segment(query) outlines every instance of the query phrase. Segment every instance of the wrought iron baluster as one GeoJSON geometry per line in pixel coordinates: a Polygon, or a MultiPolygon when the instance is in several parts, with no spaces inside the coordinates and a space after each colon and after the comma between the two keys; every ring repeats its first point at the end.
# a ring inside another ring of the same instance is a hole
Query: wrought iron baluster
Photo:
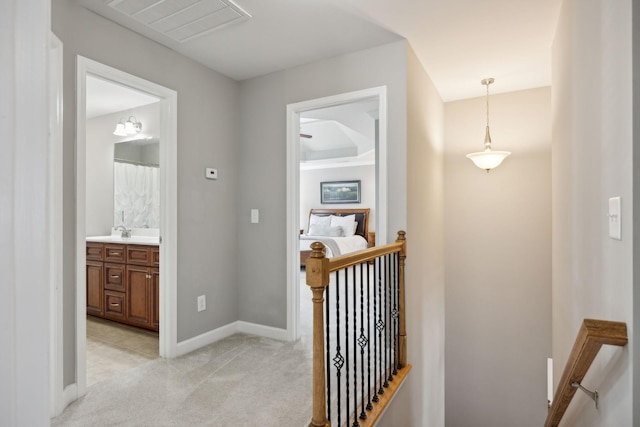
{"type": "Polygon", "coordinates": [[[379,340],[380,345],[379,352],[379,380],[380,382],[378,390],[378,394],[384,394],[383,383],[384,374],[383,373],[383,356],[387,354],[384,350],[383,337],[383,332],[385,327],[385,323],[383,320],[386,310],[385,301],[383,301],[382,290],[384,275],[383,266],[384,268],[384,258],[381,258],[379,264],[378,289],[380,305],[379,315],[379,319],[376,326],[378,330],[379,340]]]}
{"type": "MultiPolygon", "coordinates": [[[[389,299],[390,299],[389,280],[389,255],[385,255],[385,278],[384,282],[385,306],[385,320],[387,325],[389,325],[391,321],[390,316],[391,305],[389,299]]],[[[391,362],[390,359],[390,336],[392,325],[390,325],[391,327],[386,328],[384,336],[385,340],[385,353],[384,357],[385,361],[385,368],[383,376],[384,376],[384,382],[383,386],[388,388],[388,380],[387,371],[389,368],[391,362]]]]}
{"type": "Polygon", "coordinates": [[[345,299],[345,345],[346,367],[345,371],[346,399],[346,423],[348,424],[350,417],[350,403],[349,368],[349,359],[350,355],[349,342],[349,295],[348,290],[349,286],[348,279],[347,269],[343,270],[344,274],[344,281],[345,289],[344,287],[345,299]]]}
{"type": "Polygon", "coordinates": [[[331,419],[331,378],[330,365],[331,361],[330,354],[330,286],[326,286],[325,291],[325,309],[326,337],[326,374],[325,372],[326,377],[327,399],[326,403],[327,405],[327,419],[330,423],[331,419]]]}
{"type": "Polygon", "coordinates": [[[352,282],[350,288],[352,289],[353,309],[353,392],[354,414],[354,421],[351,427],[359,427],[358,418],[356,413],[358,408],[357,401],[358,394],[357,389],[357,349],[357,316],[356,279],[356,266],[352,266],[351,268],[352,276],[352,282]]]}
{"type": "MultiPolygon", "coordinates": [[[[370,278],[371,266],[368,264],[366,268],[366,272],[367,306],[367,337],[371,337],[370,329],[371,319],[371,306],[370,289],[371,283],[370,278]]],[[[367,345],[367,379],[368,401],[366,408],[368,410],[372,410],[371,381],[371,345],[367,345]]],[[[375,312],[374,317],[375,319],[375,312]]]]}
{"type": "Polygon", "coordinates": [[[364,393],[365,395],[364,356],[365,351],[364,349],[368,342],[367,338],[364,334],[364,271],[363,271],[365,263],[361,263],[360,266],[360,315],[360,335],[358,339],[358,343],[360,346],[361,364],[360,362],[361,390],[361,412],[359,418],[364,420],[366,419],[364,393]]]}
{"type": "Polygon", "coordinates": [[[379,343],[379,335],[377,332],[376,334],[377,328],[378,310],[379,300],[377,297],[376,286],[378,282],[378,276],[379,257],[374,260],[373,274],[374,278],[373,287],[374,309],[374,321],[377,323],[374,326],[373,336],[374,338],[374,359],[373,363],[374,379],[374,384],[373,386],[374,392],[373,396],[371,400],[374,402],[378,402],[379,398],[378,399],[377,380],[378,365],[379,343]]]}
{"type": "Polygon", "coordinates": [[[344,364],[344,359],[340,352],[341,348],[340,343],[340,290],[339,292],[340,278],[339,273],[336,273],[336,343],[336,354],[333,360],[334,365],[336,369],[337,385],[336,387],[337,391],[337,400],[336,404],[337,408],[337,412],[338,426],[342,426],[341,409],[341,370],[344,364]]]}

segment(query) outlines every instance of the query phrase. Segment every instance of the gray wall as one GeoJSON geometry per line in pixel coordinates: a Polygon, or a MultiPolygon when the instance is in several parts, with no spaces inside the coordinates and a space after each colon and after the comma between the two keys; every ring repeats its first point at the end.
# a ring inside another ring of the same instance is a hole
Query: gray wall
{"type": "Polygon", "coordinates": [[[551,354],[551,94],[550,87],[490,96],[492,148],[513,152],[502,165],[488,173],[476,167],[465,155],[482,149],[486,116],[485,97],[447,103],[445,109],[445,220],[446,318],[445,383],[446,421],[449,426],[543,426],[547,412],[546,389],[546,360],[551,354]]]}
{"type": "Polygon", "coordinates": [[[394,237],[398,229],[406,228],[406,89],[405,42],[397,42],[241,82],[241,105],[243,121],[241,128],[239,154],[242,161],[239,167],[238,184],[240,188],[237,207],[238,227],[238,256],[244,261],[238,272],[238,299],[240,320],[280,328],[286,328],[286,164],[286,104],[379,86],[386,85],[388,92],[388,200],[389,204],[388,225],[389,235],[394,237]],[[250,211],[253,207],[260,209],[260,224],[250,224],[250,211]]]}
{"type": "Polygon", "coordinates": [[[237,136],[239,124],[238,84],[203,66],[78,6],[72,0],[57,0],[52,3],[52,30],[64,43],[64,276],[65,385],[75,382],[75,344],[74,340],[75,310],[68,308],[75,307],[75,150],[75,79],[76,55],[81,55],[176,90],[178,94],[178,336],[181,341],[237,320],[236,256],[237,158],[237,136]],[[204,170],[206,166],[216,167],[220,175],[217,181],[204,180],[204,170]],[[208,308],[199,314],[196,310],[196,296],[207,294],[208,308]]]}
{"type": "MultiPolygon", "coordinates": [[[[553,56],[553,132],[553,340],[554,378],[557,385],[582,320],[592,318],[627,322],[629,335],[634,333],[632,219],[633,137],[632,118],[632,50],[631,0],[584,1],[578,0],[565,0],[560,15],[552,52],[553,56]],[[608,238],[608,198],[622,196],[622,241],[608,238]]],[[[565,415],[566,425],[593,426],[633,426],[634,400],[637,408],[638,396],[632,395],[632,362],[635,349],[632,339],[625,348],[603,347],[584,380],[585,387],[600,391],[600,407],[599,412],[585,395],[577,394],[565,415]]]]}

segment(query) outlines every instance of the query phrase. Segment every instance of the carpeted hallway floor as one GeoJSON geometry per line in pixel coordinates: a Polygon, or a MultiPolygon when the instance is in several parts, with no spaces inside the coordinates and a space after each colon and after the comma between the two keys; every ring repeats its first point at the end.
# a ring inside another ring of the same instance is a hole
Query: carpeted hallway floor
{"type": "Polygon", "coordinates": [[[249,426],[298,427],[308,425],[311,418],[311,367],[310,318],[304,313],[309,313],[311,295],[302,278],[300,328],[303,336],[298,342],[290,343],[241,334],[237,334],[176,359],[154,359],[89,386],[87,395],[72,404],[59,416],[51,420],[53,426],[249,426]]]}

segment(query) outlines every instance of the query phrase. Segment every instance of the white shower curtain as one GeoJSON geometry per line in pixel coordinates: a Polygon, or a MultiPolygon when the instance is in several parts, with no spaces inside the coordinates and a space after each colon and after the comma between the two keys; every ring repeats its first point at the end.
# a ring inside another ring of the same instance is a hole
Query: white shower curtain
{"type": "Polygon", "coordinates": [[[142,166],[119,162],[114,162],[114,227],[122,224],[129,228],[159,228],[160,209],[159,196],[159,167],[142,166]]]}

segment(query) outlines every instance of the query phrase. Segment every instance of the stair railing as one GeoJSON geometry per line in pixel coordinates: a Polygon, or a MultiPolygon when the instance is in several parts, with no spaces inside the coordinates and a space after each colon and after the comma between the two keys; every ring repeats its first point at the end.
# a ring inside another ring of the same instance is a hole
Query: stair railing
{"type": "Polygon", "coordinates": [[[395,243],[362,251],[331,259],[326,258],[324,245],[318,241],[311,244],[312,252],[306,263],[306,280],[312,291],[313,311],[313,410],[310,427],[326,427],[332,425],[355,427],[373,426],[404,380],[411,366],[407,364],[404,272],[406,253],[405,232],[400,231],[395,243]]]}
{"type": "Polygon", "coordinates": [[[545,427],[557,427],[560,423],[577,390],[581,389],[595,401],[597,407],[598,393],[589,391],[581,385],[588,370],[603,344],[619,346],[624,346],[628,343],[626,323],[589,319],[584,319],[571,352],[559,383],[545,423],[545,427]]]}

